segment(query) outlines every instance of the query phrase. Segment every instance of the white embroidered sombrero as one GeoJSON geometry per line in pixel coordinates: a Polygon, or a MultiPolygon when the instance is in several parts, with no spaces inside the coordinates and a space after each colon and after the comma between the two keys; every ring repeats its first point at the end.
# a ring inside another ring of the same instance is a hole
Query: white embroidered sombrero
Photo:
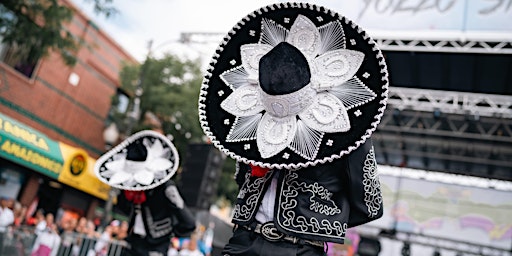
{"type": "Polygon", "coordinates": [[[216,147],[237,161],[269,168],[285,168],[290,169],[315,165],[331,161],[349,153],[364,143],[375,130],[385,109],[388,95],[388,75],[384,57],[374,41],[356,24],[337,13],[320,6],[306,3],[278,3],[261,8],[246,16],[227,34],[214,55],[202,84],[199,101],[199,119],[205,133],[216,147]]]}
{"type": "Polygon", "coordinates": [[[165,136],[157,132],[149,130],[145,130],[132,135],[115,147],[100,157],[95,163],[94,170],[97,177],[103,182],[111,186],[124,190],[140,191],[154,188],[162,184],[171,178],[175,174],[179,164],[179,155],[173,143],[165,136]]]}

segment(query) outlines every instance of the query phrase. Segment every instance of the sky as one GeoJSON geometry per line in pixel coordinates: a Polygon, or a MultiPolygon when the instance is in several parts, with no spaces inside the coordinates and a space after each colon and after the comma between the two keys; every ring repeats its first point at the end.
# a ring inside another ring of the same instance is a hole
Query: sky
{"type": "Polygon", "coordinates": [[[252,0],[248,1],[232,0],[217,0],[213,1],[203,0],[114,0],[115,7],[119,11],[116,15],[107,19],[92,12],[92,2],[83,0],[73,0],[74,3],[115,40],[138,60],[143,60],[148,52],[148,41],[153,40],[153,52],[163,51],[169,48],[184,47],[176,43],[182,32],[211,32],[225,34],[242,18],[249,13],[263,6],[277,2],[269,0],[252,0]]]}
{"type": "MultiPolygon", "coordinates": [[[[177,43],[182,32],[198,32],[219,33],[219,43],[223,36],[239,21],[251,12],[267,5],[282,2],[277,0],[112,0],[119,13],[107,19],[92,12],[93,5],[91,0],[70,0],[126,50],[141,62],[148,52],[148,41],[153,40],[152,51],[153,55],[169,51],[173,53],[178,53],[187,58],[205,57],[209,58],[218,44],[202,45],[198,44],[188,45],[177,43]]],[[[302,0],[326,7],[339,13],[364,28],[371,36],[373,31],[416,31],[436,31],[460,32],[475,31],[492,31],[507,32],[510,38],[512,28],[512,13],[512,0],[420,0],[318,0],[312,1],[302,0]]]]}

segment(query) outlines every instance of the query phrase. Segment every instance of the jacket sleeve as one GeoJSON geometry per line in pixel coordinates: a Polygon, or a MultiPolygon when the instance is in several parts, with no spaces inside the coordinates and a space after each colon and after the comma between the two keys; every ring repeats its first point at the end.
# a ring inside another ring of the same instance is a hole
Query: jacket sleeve
{"type": "Polygon", "coordinates": [[[348,156],[347,161],[350,210],[348,225],[350,227],[357,226],[374,220],[380,218],[383,214],[383,202],[378,174],[377,167],[373,145],[370,138],[366,142],[348,156]]]}
{"type": "Polygon", "coordinates": [[[242,186],[245,181],[245,177],[247,173],[251,171],[251,169],[249,165],[239,162],[237,162],[236,165],[236,171],[234,177],[237,184],[239,188],[242,186]]]}
{"type": "Polygon", "coordinates": [[[166,185],[165,194],[169,201],[169,207],[173,213],[174,221],[174,234],[179,237],[187,237],[191,235],[195,231],[196,227],[196,221],[194,216],[190,210],[186,206],[175,184],[170,180],[166,185]]]}
{"type": "Polygon", "coordinates": [[[133,203],[126,199],[125,195],[123,190],[121,190],[119,194],[118,192],[117,199],[117,203],[115,207],[123,213],[123,214],[131,216],[133,207],[133,203]]]}

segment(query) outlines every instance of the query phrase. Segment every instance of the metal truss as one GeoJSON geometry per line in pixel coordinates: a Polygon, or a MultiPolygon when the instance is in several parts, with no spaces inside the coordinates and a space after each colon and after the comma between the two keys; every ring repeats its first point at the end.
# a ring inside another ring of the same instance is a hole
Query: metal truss
{"type": "MultiPolygon", "coordinates": [[[[378,44],[380,49],[386,51],[401,51],[424,52],[444,52],[502,54],[512,54],[512,36],[504,34],[481,34],[477,35],[454,32],[422,33],[413,31],[400,33],[387,31],[387,32],[379,31],[371,35],[374,41],[378,44]]],[[[180,41],[184,43],[219,43],[225,34],[208,32],[183,32],[180,41]]]]}
{"type": "Polygon", "coordinates": [[[417,39],[393,39],[379,38],[375,40],[381,50],[396,51],[428,52],[444,52],[473,53],[508,54],[512,54],[512,42],[508,41],[498,42],[491,42],[484,40],[472,40],[468,41],[454,40],[439,40],[417,39]]]}
{"type": "Polygon", "coordinates": [[[429,52],[474,53],[499,54],[512,54],[512,35],[505,33],[478,32],[448,31],[441,30],[437,31],[372,31],[371,36],[377,43],[381,50],[396,51],[429,52]]]}
{"type": "MultiPolygon", "coordinates": [[[[391,87],[389,93],[388,107],[376,132],[372,137],[382,164],[406,166],[415,168],[464,174],[507,180],[512,180],[512,96],[418,89],[414,88],[391,87]],[[417,166],[409,166],[413,162],[417,166]]],[[[407,33],[387,33],[374,34],[372,37],[383,51],[416,51],[503,54],[512,54],[512,37],[501,35],[490,36],[447,33],[443,35],[438,33],[423,34],[407,33]]],[[[187,44],[218,44],[225,34],[204,32],[193,32],[191,33],[182,33],[181,42],[187,44]]]]}
{"type": "Polygon", "coordinates": [[[379,228],[368,225],[364,225],[356,228],[358,233],[364,236],[376,239],[386,239],[398,241],[401,241],[405,244],[413,245],[415,244],[429,247],[441,250],[446,250],[461,253],[464,255],[475,255],[498,256],[508,256],[512,255],[509,250],[471,243],[462,241],[439,237],[436,237],[423,234],[395,231],[397,230],[383,230],[379,228]]]}
{"type": "Polygon", "coordinates": [[[372,136],[376,149],[377,154],[381,154],[380,163],[384,164],[463,174],[497,179],[512,180],[512,119],[486,116],[477,116],[470,114],[455,114],[438,110],[431,112],[405,108],[402,110],[393,104],[390,104],[383,117],[377,131],[372,136]]]}
{"type": "Polygon", "coordinates": [[[468,93],[451,91],[433,90],[411,88],[391,87],[389,97],[388,104],[393,107],[402,110],[407,109],[425,112],[432,112],[439,111],[446,113],[464,115],[469,115],[512,119],[512,96],[489,94],[468,93]]]}

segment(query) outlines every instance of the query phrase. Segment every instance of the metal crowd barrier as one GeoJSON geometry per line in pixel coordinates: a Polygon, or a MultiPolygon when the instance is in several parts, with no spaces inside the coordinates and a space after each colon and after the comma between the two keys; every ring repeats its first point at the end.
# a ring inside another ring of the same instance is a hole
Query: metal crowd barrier
{"type": "Polygon", "coordinates": [[[108,238],[101,235],[92,237],[80,233],[72,232],[62,232],[56,237],[47,237],[42,233],[36,233],[34,227],[23,226],[15,228],[9,228],[4,232],[0,232],[0,256],[33,256],[38,255],[36,252],[41,244],[47,245],[52,251],[49,255],[64,256],[120,256],[122,251],[127,246],[127,242],[108,238]]]}

